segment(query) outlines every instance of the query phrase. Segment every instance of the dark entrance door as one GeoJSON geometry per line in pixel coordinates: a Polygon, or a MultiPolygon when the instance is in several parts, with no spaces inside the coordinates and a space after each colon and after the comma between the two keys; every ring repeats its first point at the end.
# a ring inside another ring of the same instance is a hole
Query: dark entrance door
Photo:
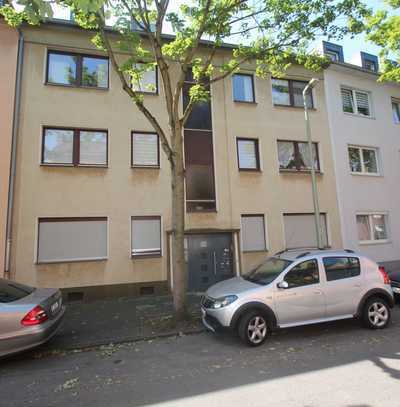
{"type": "Polygon", "coordinates": [[[188,278],[188,291],[195,292],[203,292],[209,287],[217,282],[233,277],[232,250],[232,238],[231,234],[219,234],[195,235],[187,235],[187,256],[188,278]]]}

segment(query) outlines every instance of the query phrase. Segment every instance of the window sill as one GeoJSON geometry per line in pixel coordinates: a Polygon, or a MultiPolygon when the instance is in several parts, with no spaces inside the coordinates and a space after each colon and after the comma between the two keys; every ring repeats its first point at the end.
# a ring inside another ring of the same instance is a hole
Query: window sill
{"type": "Polygon", "coordinates": [[[47,86],[51,86],[58,87],[76,89],[90,89],[102,91],[108,91],[109,89],[109,87],[103,87],[85,86],[72,85],[57,83],[45,82],[44,84],[47,86]]]}
{"type": "Polygon", "coordinates": [[[160,169],[160,165],[156,166],[158,165],[151,166],[153,165],[147,165],[149,166],[143,165],[132,165],[131,168],[134,169],[153,169],[158,170],[160,169]]]}
{"type": "Polygon", "coordinates": [[[379,240],[363,241],[359,241],[359,245],[364,246],[368,245],[372,245],[389,244],[393,242],[389,239],[384,239],[386,240],[379,240]]]}
{"type": "Polygon", "coordinates": [[[343,111],[344,114],[351,117],[365,118],[366,119],[375,120],[375,117],[373,116],[368,116],[356,113],[345,112],[343,111]]]}
{"type": "Polygon", "coordinates": [[[142,259],[157,258],[161,258],[162,256],[162,254],[160,253],[151,253],[145,254],[145,253],[143,254],[131,254],[131,258],[132,260],[137,259],[142,259]]]}
{"type": "MultiPolygon", "coordinates": [[[[295,109],[304,111],[304,106],[297,106],[289,105],[277,104],[273,104],[273,106],[281,109],[282,108],[295,109]]],[[[308,107],[307,110],[310,111],[315,111],[318,110],[314,107],[308,107]]]]}
{"type": "MultiPolygon", "coordinates": [[[[311,170],[301,170],[283,169],[279,169],[279,172],[283,174],[311,174],[311,170]]],[[[315,173],[317,175],[323,175],[323,172],[319,170],[316,170],[315,173]]]]}
{"type": "Polygon", "coordinates": [[[74,168],[88,168],[107,169],[109,168],[108,165],[100,165],[102,164],[94,165],[96,164],[91,165],[87,164],[88,165],[82,164],[75,165],[73,164],[59,164],[45,163],[41,163],[40,166],[43,167],[55,167],[74,168]]]}
{"type": "Polygon", "coordinates": [[[255,169],[247,168],[240,168],[239,166],[239,172],[252,173],[257,173],[261,174],[262,172],[260,168],[255,169]]]}
{"type": "Polygon", "coordinates": [[[351,175],[357,176],[374,177],[383,177],[383,175],[379,173],[371,173],[355,172],[350,172],[351,175]]]}
{"type": "Polygon", "coordinates": [[[255,253],[268,253],[269,250],[266,247],[265,249],[249,250],[242,250],[243,255],[244,254],[249,253],[257,254],[255,253]]]}
{"type": "Polygon", "coordinates": [[[85,262],[83,263],[90,262],[96,262],[107,261],[109,257],[102,257],[98,258],[78,259],[61,260],[41,261],[36,261],[35,264],[38,265],[57,264],[63,264],[76,263],[85,262]]]}
{"type": "Polygon", "coordinates": [[[135,93],[146,96],[159,96],[159,93],[157,89],[157,92],[143,91],[135,91],[135,93]]]}
{"type": "Polygon", "coordinates": [[[255,101],[249,101],[237,100],[233,100],[234,102],[235,103],[248,105],[252,105],[255,106],[259,104],[255,101]]]}

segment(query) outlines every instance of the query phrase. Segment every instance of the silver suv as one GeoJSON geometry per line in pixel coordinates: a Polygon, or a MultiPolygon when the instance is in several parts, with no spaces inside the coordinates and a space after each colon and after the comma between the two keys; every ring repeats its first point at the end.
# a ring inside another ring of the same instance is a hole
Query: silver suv
{"type": "Polygon", "coordinates": [[[283,251],[269,258],[249,273],[245,275],[220,282],[209,288],[202,300],[202,319],[206,328],[214,332],[221,327],[230,328],[236,331],[244,342],[251,346],[257,346],[263,343],[272,329],[289,327],[357,317],[361,319],[368,328],[375,329],[385,328],[390,321],[391,309],[395,304],[389,278],[384,269],[369,259],[350,250],[334,251],[321,250],[309,251],[283,251]]]}

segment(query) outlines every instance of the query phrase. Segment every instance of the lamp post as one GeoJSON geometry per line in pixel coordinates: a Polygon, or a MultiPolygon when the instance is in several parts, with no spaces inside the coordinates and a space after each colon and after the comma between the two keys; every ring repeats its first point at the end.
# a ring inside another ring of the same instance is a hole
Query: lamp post
{"type": "Polygon", "coordinates": [[[311,92],[319,80],[313,77],[308,83],[302,92],[304,108],[305,119],[306,129],[306,134],[311,165],[311,170],[312,190],[314,211],[315,231],[316,231],[317,243],[318,249],[322,249],[321,227],[319,206],[318,195],[314,162],[313,147],[311,136],[311,131],[308,111],[307,100],[306,98],[308,93],[311,92]]]}

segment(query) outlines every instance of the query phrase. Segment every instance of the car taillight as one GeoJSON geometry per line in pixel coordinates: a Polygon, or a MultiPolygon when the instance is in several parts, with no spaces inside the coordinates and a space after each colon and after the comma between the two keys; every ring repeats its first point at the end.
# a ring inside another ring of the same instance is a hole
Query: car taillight
{"type": "Polygon", "coordinates": [[[379,271],[381,274],[383,278],[384,282],[384,284],[390,284],[391,282],[389,276],[385,270],[386,269],[382,266],[379,266],[379,271]]]}
{"type": "Polygon", "coordinates": [[[40,324],[44,322],[48,319],[48,317],[45,311],[42,307],[38,305],[34,308],[28,313],[25,316],[21,321],[21,324],[25,326],[29,326],[36,325],[40,324]]]}

